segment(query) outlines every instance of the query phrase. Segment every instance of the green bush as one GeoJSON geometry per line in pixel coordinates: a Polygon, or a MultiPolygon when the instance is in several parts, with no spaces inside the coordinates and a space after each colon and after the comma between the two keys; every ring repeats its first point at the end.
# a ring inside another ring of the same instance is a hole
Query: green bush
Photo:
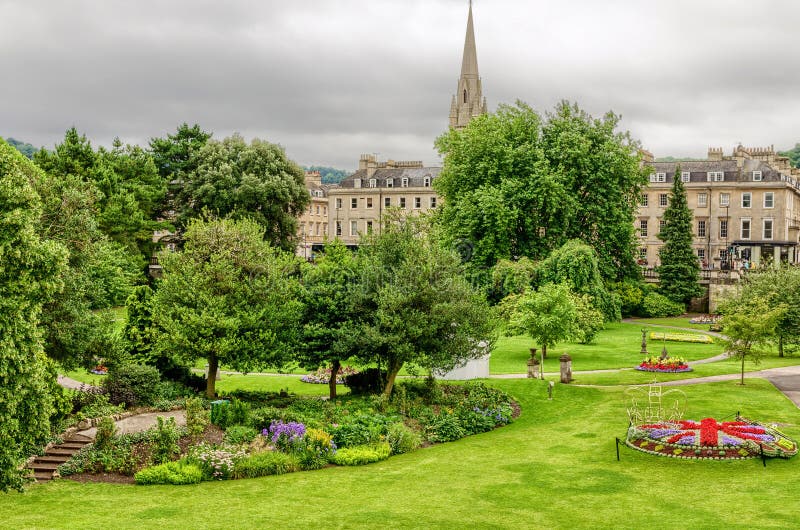
{"type": "Polygon", "coordinates": [[[204,399],[198,397],[194,397],[185,400],[186,425],[189,436],[196,437],[203,433],[210,420],[210,412],[205,407],[204,399]]]}
{"type": "Polygon", "coordinates": [[[251,406],[246,402],[233,397],[229,402],[217,404],[216,406],[212,405],[211,421],[224,430],[233,425],[248,425],[250,422],[251,406]]]}
{"type": "Polygon", "coordinates": [[[307,430],[302,444],[298,447],[296,452],[300,468],[304,470],[320,469],[326,465],[336,450],[336,446],[331,435],[323,430],[311,428],[307,430]]]}
{"type": "Polygon", "coordinates": [[[402,423],[395,423],[390,426],[386,435],[386,442],[390,445],[392,454],[401,454],[413,451],[419,447],[421,441],[419,435],[411,430],[402,423]]]}
{"type": "Polygon", "coordinates": [[[232,425],[225,431],[224,442],[234,445],[238,445],[247,444],[254,440],[258,434],[257,430],[249,426],[239,425],[232,425]]]}
{"type": "Polygon", "coordinates": [[[445,412],[434,416],[425,425],[426,434],[429,440],[433,442],[447,442],[457,440],[467,435],[467,433],[461,424],[459,417],[454,414],[445,412]]]}
{"type": "Polygon", "coordinates": [[[146,468],[136,473],[134,477],[136,484],[143,485],[169,484],[176,485],[196,484],[201,482],[203,477],[201,471],[198,466],[182,461],[170,462],[146,468]]]}
{"type": "Polygon", "coordinates": [[[642,305],[644,316],[651,317],[665,317],[682,315],[685,311],[685,305],[677,303],[660,294],[655,292],[651,292],[646,295],[643,301],[642,305]]]}
{"type": "Polygon", "coordinates": [[[123,403],[130,407],[153,404],[159,397],[160,374],[156,368],[151,366],[129,364],[119,366],[111,369],[107,377],[103,380],[102,385],[108,396],[111,403],[117,405],[123,403]]]}
{"type": "Polygon", "coordinates": [[[117,431],[116,425],[111,417],[106,416],[101,419],[97,425],[94,445],[100,450],[108,450],[111,446],[114,437],[117,431]]]}
{"type": "Polygon", "coordinates": [[[198,466],[202,473],[204,480],[226,480],[232,478],[236,464],[247,457],[246,453],[239,448],[229,446],[217,447],[203,443],[190,448],[187,461],[198,466]]]}
{"type": "Polygon", "coordinates": [[[389,421],[385,416],[378,414],[359,414],[346,422],[330,428],[330,432],[337,447],[341,448],[362,445],[367,445],[379,441],[381,436],[387,432],[389,421]]]}
{"type": "Polygon", "coordinates": [[[391,453],[391,448],[387,442],[374,445],[364,445],[340,449],[331,457],[331,461],[337,465],[346,466],[352,466],[363,465],[380,461],[387,459],[391,453]]]}
{"type": "Polygon", "coordinates": [[[288,454],[276,451],[268,451],[253,454],[236,462],[234,466],[233,474],[234,478],[254,478],[271,475],[278,475],[293,472],[298,469],[298,463],[293,455],[288,454]]]}
{"type": "Polygon", "coordinates": [[[179,453],[180,449],[177,443],[180,437],[180,432],[177,428],[175,418],[171,417],[166,420],[160,416],[157,419],[157,425],[153,441],[153,459],[158,464],[170,461],[174,455],[179,453]]]}

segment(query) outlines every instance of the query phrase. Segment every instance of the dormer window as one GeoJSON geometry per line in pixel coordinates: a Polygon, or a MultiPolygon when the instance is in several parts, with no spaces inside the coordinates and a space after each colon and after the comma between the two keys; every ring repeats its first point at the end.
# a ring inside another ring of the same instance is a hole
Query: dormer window
{"type": "Polygon", "coordinates": [[[354,184],[354,188],[361,188],[361,180],[360,178],[356,178],[353,182],[354,184]]]}
{"type": "Polygon", "coordinates": [[[407,177],[403,177],[401,180],[401,187],[405,188],[408,187],[409,183],[409,179],[407,177]]]}
{"type": "Polygon", "coordinates": [[[760,171],[753,171],[752,174],[752,180],[756,182],[758,182],[762,181],[762,172],[760,171]]]}
{"type": "Polygon", "coordinates": [[[372,178],[374,179],[369,179],[369,187],[371,188],[375,188],[377,184],[377,183],[376,179],[372,178]]]}
{"type": "Polygon", "coordinates": [[[690,182],[690,172],[686,171],[685,171],[681,173],[681,182],[686,183],[690,182]]]}
{"type": "Polygon", "coordinates": [[[386,181],[386,187],[389,188],[393,188],[394,183],[394,179],[392,178],[387,178],[386,181]]]}
{"type": "Polygon", "coordinates": [[[713,171],[707,173],[707,180],[710,182],[720,182],[724,181],[724,172],[720,171],[713,171]]]}
{"type": "Polygon", "coordinates": [[[666,182],[666,173],[660,172],[658,173],[654,173],[650,175],[650,182],[653,183],[661,183],[666,182]]]}
{"type": "Polygon", "coordinates": [[[429,176],[425,176],[427,177],[424,177],[424,187],[430,187],[431,179],[429,176]]]}

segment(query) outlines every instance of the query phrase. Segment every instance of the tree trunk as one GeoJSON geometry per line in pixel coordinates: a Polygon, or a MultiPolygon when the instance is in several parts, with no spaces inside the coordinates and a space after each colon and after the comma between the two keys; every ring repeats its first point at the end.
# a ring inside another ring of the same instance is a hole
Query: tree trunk
{"type": "Polygon", "coordinates": [[[383,393],[388,399],[391,395],[393,388],[397,375],[402,367],[402,362],[398,363],[390,363],[387,374],[387,381],[383,393]]]}
{"type": "Polygon", "coordinates": [[[783,335],[780,335],[779,338],[778,346],[779,350],[779,357],[784,357],[784,340],[783,335]]]}
{"type": "Polygon", "coordinates": [[[741,385],[745,384],[744,380],[745,366],[745,360],[746,356],[742,353],[741,372],[741,385]]]}
{"type": "Polygon", "coordinates": [[[542,347],[542,359],[545,359],[547,356],[547,344],[543,344],[542,347]]]}
{"type": "Polygon", "coordinates": [[[219,365],[217,356],[212,354],[208,359],[208,371],[206,387],[206,395],[209,399],[213,399],[216,395],[215,388],[216,375],[217,371],[219,365]]]}
{"type": "Polygon", "coordinates": [[[337,396],[337,388],[336,384],[338,373],[340,366],[340,359],[334,359],[331,364],[331,376],[329,382],[329,400],[335,400],[337,396]]]}

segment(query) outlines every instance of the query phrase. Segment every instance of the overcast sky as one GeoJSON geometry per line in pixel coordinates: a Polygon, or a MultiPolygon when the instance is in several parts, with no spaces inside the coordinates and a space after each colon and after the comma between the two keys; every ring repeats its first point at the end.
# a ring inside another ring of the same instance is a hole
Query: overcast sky
{"type": "MultiPolygon", "coordinates": [[[[281,144],[296,162],[355,169],[360,153],[377,153],[381,159],[420,159],[429,164],[440,164],[432,141],[447,128],[450,101],[459,75],[467,14],[467,0],[123,0],[0,0],[0,135],[52,147],[73,124],[96,144],[108,145],[113,137],[144,145],[152,136],[164,136],[182,122],[197,123],[220,139],[235,132],[281,144]]],[[[800,0],[475,0],[473,9],[479,67],[490,109],[521,99],[544,113],[562,99],[570,99],[597,116],[611,109],[623,117],[622,125],[657,156],[705,156],[708,145],[731,150],[736,143],[788,149],[800,140],[800,0]]]]}

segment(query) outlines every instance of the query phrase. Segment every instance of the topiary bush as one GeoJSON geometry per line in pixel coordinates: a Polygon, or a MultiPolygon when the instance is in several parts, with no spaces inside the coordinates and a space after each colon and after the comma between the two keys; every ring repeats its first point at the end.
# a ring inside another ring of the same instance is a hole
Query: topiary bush
{"type": "Polygon", "coordinates": [[[338,450],[331,458],[332,462],[338,465],[345,466],[352,466],[363,465],[380,461],[387,459],[391,453],[391,448],[388,443],[380,443],[382,444],[358,446],[338,450]]]}
{"type": "Polygon", "coordinates": [[[111,403],[118,405],[123,403],[128,407],[132,407],[152,404],[159,398],[160,382],[160,374],[155,367],[143,365],[128,364],[112,368],[107,377],[102,381],[102,386],[108,395],[111,403]]]}
{"type": "Polygon", "coordinates": [[[177,485],[196,484],[201,482],[203,477],[202,472],[198,466],[184,461],[177,461],[158,465],[143,469],[134,475],[135,483],[141,485],[147,485],[168,484],[177,485]]]}
{"type": "Polygon", "coordinates": [[[668,298],[656,292],[649,292],[644,298],[642,304],[642,309],[644,316],[651,317],[665,317],[682,315],[685,311],[685,305],[674,302],[668,298]]]}
{"type": "Polygon", "coordinates": [[[236,462],[234,466],[233,478],[254,478],[271,475],[278,475],[293,472],[299,469],[298,463],[294,455],[284,453],[275,451],[267,451],[253,454],[236,462]]]}

